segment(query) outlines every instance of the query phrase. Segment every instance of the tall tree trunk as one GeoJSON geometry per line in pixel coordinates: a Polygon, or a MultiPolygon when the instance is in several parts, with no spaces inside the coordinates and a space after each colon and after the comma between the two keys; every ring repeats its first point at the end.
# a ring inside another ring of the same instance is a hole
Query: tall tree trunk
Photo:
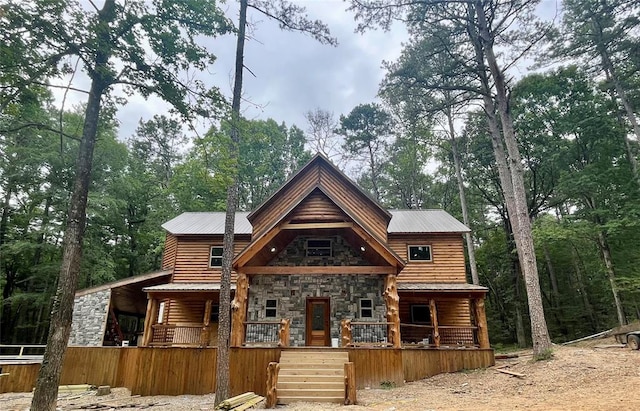
{"type": "Polygon", "coordinates": [[[541,294],[530,220],[526,198],[522,163],[509,106],[506,86],[503,74],[499,66],[493,50],[493,44],[482,1],[475,0],[475,8],[480,38],[482,42],[484,53],[487,59],[488,67],[494,80],[498,112],[500,116],[504,140],[509,157],[509,167],[514,197],[515,208],[509,210],[509,216],[517,221],[517,225],[512,223],[518,254],[525,279],[531,324],[534,356],[542,355],[552,348],[545,318],[541,294]]]}
{"type": "MultiPolygon", "coordinates": [[[[86,210],[93,157],[97,134],[102,96],[109,84],[106,77],[110,73],[107,65],[112,47],[108,34],[100,30],[95,34],[103,47],[95,56],[95,65],[85,113],[82,137],[79,148],[74,185],[70,201],[63,243],[63,254],[61,268],[51,314],[48,339],[41,367],[39,372],[31,405],[31,411],[54,411],[56,407],[57,394],[63,362],[71,329],[75,293],[79,277],[83,238],[86,221],[86,210]]],[[[114,18],[115,0],[106,0],[99,16],[103,24],[102,30],[108,30],[108,24],[114,18]]]]}
{"type": "Polygon", "coordinates": [[[592,305],[589,299],[588,293],[583,278],[581,264],[581,259],[575,244],[571,244],[572,256],[572,260],[576,284],[576,289],[581,296],[584,308],[590,321],[594,332],[600,330],[600,325],[595,313],[592,305]]]}
{"type": "MultiPolygon", "coordinates": [[[[449,129],[449,134],[451,142],[452,152],[457,183],[463,218],[463,221],[466,226],[471,228],[469,215],[464,186],[464,182],[462,174],[461,161],[457,146],[455,130],[453,120],[453,114],[450,106],[449,105],[446,113],[449,129]]],[[[471,232],[466,232],[465,237],[472,280],[473,284],[480,285],[475,256],[475,249],[471,232]]]]}
{"type": "Polygon", "coordinates": [[[215,406],[230,397],[230,388],[229,379],[230,367],[229,350],[231,323],[230,315],[231,311],[230,291],[232,263],[234,255],[233,251],[235,215],[238,201],[238,182],[237,167],[239,140],[240,105],[242,92],[244,60],[244,49],[247,9],[247,0],[240,0],[240,4],[238,34],[236,50],[235,73],[231,116],[231,128],[230,155],[234,169],[232,181],[227,190],[227,196],[225,226],[223,245],[222,267],[220,293],[220,310],[218,336],[215,406]]]}
{"type": "Polygon", "coordinates": [[[602,230],[598,230],[598,245],[602,254],[603,260],[605,264],[607,274],[610,284],[613,296],[617,314],[619,325],[626,325],[627,322],[619,292],[616,282],[616,278],[615,271],[607,239],[605,234],[602,230]]]}

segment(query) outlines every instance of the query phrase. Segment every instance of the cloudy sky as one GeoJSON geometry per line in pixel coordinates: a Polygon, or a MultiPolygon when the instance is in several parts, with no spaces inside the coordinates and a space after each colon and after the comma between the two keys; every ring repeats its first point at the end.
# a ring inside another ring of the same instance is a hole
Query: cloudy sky
{"type": "MultiPolygon", "coordinates": [[[[406,29],[399,25],[390,32],[374,31],[363,35],[354,33],[355,24],[353,14],[345,11],[348,4],[341,0],[307,0],[295,2],[306,7],[310,18],[323,20],[330,28],[332,35],[338,39],[339,45],[335,47],[321,44],[307,35],[280,30],[276,23],[250,9],[248,18],[252,25],[251,39],[245,44],[245,65],[251,72],[245,70],[242,108],[244,116],[251,119],[263,119],[272,118],[289,126],[295,124],[304,130],[308,127],[303,113],[318,108],[333,112],[336,118],[351,111],[357,104],[372,102],[376,97],[378,85],[384,74],[381,66],[382,60],[392,60],[400,56],[401,42],[407,39],[406,29]]],[[[210,81],[219,87],[226,96],[231,96],[236,40],[233,35],[214,40],[211,48],[218,57],[210,75],[210,81]]],[[[132,134],[140,119],[147,119],[166,110],[166,106],[159,101],[133,97],[129,99],[129,104],[119,112],[121,138],[126,138],[132,134]]],[[[228,1],[224,7],[230,17],[237,23],[237,11],[234,1],[228,1]]]]}
{"type": "MultiPolygon", "coordinates": [[[[293,0],[306,8],[310,19],[319,19],[329,26],[333,36],[337,38],[339,45],[335,47],[321,44],[307,35],[284,31],[279,28],[277,23],[250,9],[248,18],[251,23],[251,37],[245,45],[245,65],[251,72],[245,70],[242,108],[244,116],[250,119],[263,119],[272,118],[290,126],[295,124],[304,130],[308,128],[304,113],[317,108],[333,112],[336,119],[342,114],[348,114],[356,105],[375,101],[379,83],[385,74],[381,66],[384,60],[393,61],[400,55],[402,43],[408,39],[407,32],[401,24],[396,24],[388,33],[377,29],[363,34],[354,33],[355,24],[352,12],[346,12],[348,2],[341,0],[293,0]]],[[[230,99],[231,93],[236,41],[235,36],[229,35],[212,41],[210,48],[218,58],[206,80],[215,85],[230,99]]],[[[132,135],[140,120],[148,120],[155,114],[166,114],[167,106],[157,99],[145,100],[141,97],[128,97],[129,104],[119,110],[120,137],[124,139],[132,135]]],[[[541,0],[540,13],[548,16],[554,14],[560,0],[541,0]]],[[[230,19],[237,23],[237,2],[230,0],[222,5],[230,19]]],[[[65,106],[87,99],[85,95],[67,96],[65,106]]],[[[80,78],[76,78],[80,88],[88,88],[88,84],[80,78]]],[[[62,94],[58,89],[56,93],[59,102],[62,94]]],[[[200,126],[200,132],[205,131],[205,126],[200,126]]]]}

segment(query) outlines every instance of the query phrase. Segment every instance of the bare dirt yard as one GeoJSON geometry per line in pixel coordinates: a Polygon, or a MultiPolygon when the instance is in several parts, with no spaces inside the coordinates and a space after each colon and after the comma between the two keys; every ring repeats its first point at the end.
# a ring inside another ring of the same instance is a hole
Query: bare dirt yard
{"type": "MultiPolygon", "coordinates": [[[[496,366],[487,369],[444,374],[420,381],[408,383],[401,387],[373,387],[358,391],[358,405],[342,406],[330,404],[302,403],[277,409],[305,411],[327,409],[393,411],[435,410],[606,410],[637,409],[640,405],[640,351],[633,351],[627,348],[595,348],[615,344],[613,339],[599,340],[571,346],[556,346],[551,360],[533,362],[529,352],[518,352],[518,357],[496,361],[496,366]],[[515,376],[499,372],[499,369],[524,375],[515,376]]],[[[61,395],[58,402],[58,409],[63,411],[92,409],[107,410],[133,410],[168,411],[177,410],[200,411],[213,409],[214,396],[167,396],[141,397],[131,396],[125,388],[115,388],[110,395],[98,397],[91,391],[83,394],[61,395]]],[[[10,393],[0,395],[0,410],[28,410],[31,397],[31,393],[10,393]]]]}

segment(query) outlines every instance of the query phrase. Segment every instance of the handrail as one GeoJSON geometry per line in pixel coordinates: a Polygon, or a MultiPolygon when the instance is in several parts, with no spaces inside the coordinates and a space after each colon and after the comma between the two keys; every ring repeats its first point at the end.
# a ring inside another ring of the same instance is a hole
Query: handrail
{"type": "MultiPolygon", "coordinates": [[[[18,357],[22,357],[24,354],[24,349],[27,348],[37,348],[46,349],[46,345],[38,344],[0,344],[0,352],[3,348],[14,349],[19,349],[19,352],[18,357]]],[[[7,355],[11,355],[9,354],[4,354],[7,355]]]]}

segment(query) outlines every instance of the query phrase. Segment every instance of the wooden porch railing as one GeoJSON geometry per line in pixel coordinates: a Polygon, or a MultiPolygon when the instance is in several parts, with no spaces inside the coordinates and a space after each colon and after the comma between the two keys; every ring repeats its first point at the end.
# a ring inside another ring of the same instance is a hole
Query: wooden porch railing
{"type": "Polygon", "coordinates": [[[288,347],[290,344],[290,319],[283,319],[279,321],[247,321],[244,323],[245,329],[245,346],[269,346],[288,347]]]}
{"type": "Polygon", "coordinates": [[[474,347],[479,346],[478,339],[477,327],[473,326],[447,326],[441,325],[437,326],[401,323],[401,332],[403,343],[408,344],[414,344],[420,346],[431,346],[435,347],[446,346],[455,346],[474,347]]]}
{"type": "Polygon", "coordinates": [[[341,345],[344,347],[371,346],[393,346],[387,339],[389,325],[393,324],[389,322],[358,322],[347,319],[341,321],[341,345]]]}
{"type": "Polygon", "coordinates": [[[185,346],[208,346],[209,344],[211,327],[196,323],[179,323],[175,324],[154,324],[152,327],[152,336],[150,346],[174,346],[178,345],[185,346]]]}

